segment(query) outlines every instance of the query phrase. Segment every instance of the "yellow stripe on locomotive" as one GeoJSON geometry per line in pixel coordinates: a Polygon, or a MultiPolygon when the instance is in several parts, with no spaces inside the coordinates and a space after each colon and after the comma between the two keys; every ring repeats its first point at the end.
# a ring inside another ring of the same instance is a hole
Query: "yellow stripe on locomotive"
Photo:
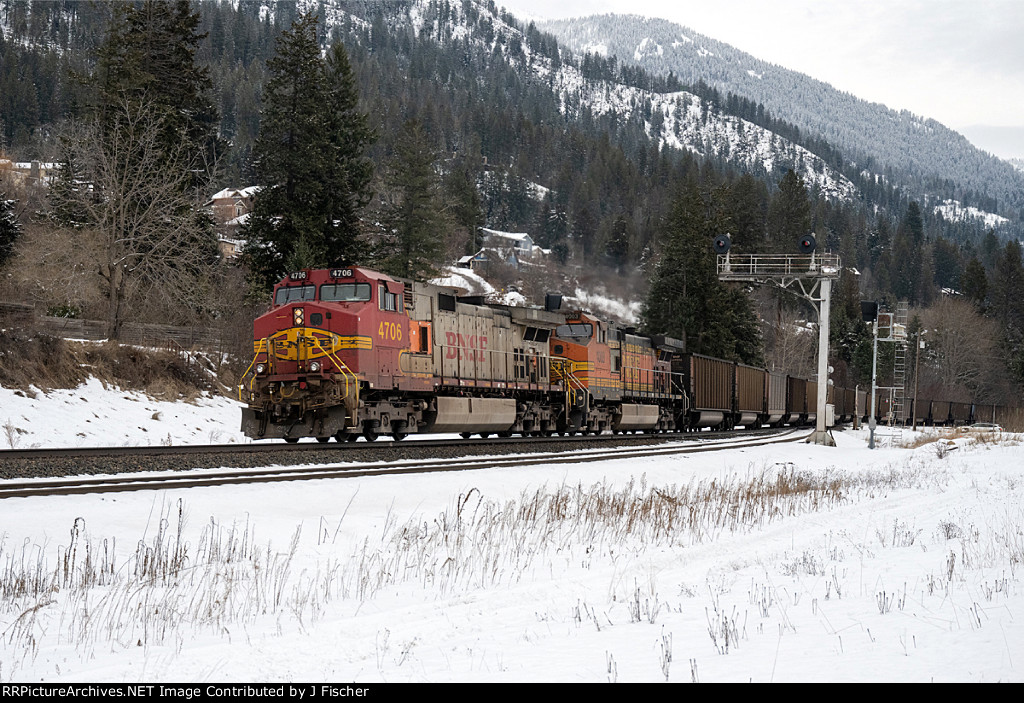
{"type": "Polygon", "coordinates": [[[372,338],[367,336],[342,336],[328,331],[310,328],[294,327],[277,332],[266,339],[253,341],[255,354],[267,353],[269,344],[275,358],[285,361],[296,361],[300,358],[298,347],[302,346],[301,359],[313,359],[329,355],[339,351],[355,349],[368,350],[373,348],[372,338]]]}

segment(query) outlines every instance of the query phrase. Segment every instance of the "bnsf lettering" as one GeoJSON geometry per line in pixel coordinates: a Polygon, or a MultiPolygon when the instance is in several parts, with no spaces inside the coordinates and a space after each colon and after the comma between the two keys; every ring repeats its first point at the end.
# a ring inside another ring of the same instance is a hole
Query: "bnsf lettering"
{"type": "Polygon", "coordinates": [[[482,362],[486,360],[488,337],[475,335],[466,336],[452,332],[446,332],[446,358],[482,362]]]}

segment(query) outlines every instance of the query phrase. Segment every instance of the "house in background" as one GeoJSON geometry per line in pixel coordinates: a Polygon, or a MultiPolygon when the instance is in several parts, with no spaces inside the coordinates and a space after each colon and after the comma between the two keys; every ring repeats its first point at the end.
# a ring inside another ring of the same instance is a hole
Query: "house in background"
{"type": "Polygon", "coordinates": [[[251,213],[255,194],[260,190],[259,185],[242,188],[227,188],[216,193],[206,205],[211,208],[215,222],[218,227],[237,227],[244,223],[244,219],[238,220],[251,213]]]}
{"type": "Polygon", "coordinates": [[[518,233],[504,232],[487,228],[480,228],[483,238],[483,251],[493,251],[497,258],[514,267],[518,268],[521,263],[536,262],[548,256],[552,252],[534,244],[532,237],[527,233],[518,233]]]}
{"type": "Polygon", "coordinates": [[[259,190],[260,186],[250,186],[243,188],[226,188],[215,194],[205,205],[212,213],[218,238],[218,246],[223,257],[227,259],[233,258],[239,255],[246,241],[238,237],[238,232],[252,211],[254,196],[259,190]]]}
{"type": "Polygon", "coordinates": [[[0,173],[9,177],[11,181],[23,185],[35,185],[39,184],[47,186],[57,174],[60,164],[35,161],[29,162],[14,162],[4,158],[0,158],[0,173]]]}
{"type": "Polygon", "coordinates": [[[476,254],[464,256],[459,259],[457,263],[457,267],[476,270],[485,266],[488,261],[487,250],[485,249],[481,249],[476,254]]]}

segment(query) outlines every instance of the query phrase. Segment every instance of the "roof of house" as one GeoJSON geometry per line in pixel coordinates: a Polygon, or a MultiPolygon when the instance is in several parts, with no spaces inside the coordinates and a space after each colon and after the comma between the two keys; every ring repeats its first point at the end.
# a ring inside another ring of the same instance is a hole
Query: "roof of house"
{"type": "Polygon", "coordinates": [[[210,200],[215,200],[239,197],[250,197],[260,190],[261,186],[247,186],[249,187],[237,188],[225,188],[212,196],[210,200]]]}
{"type": "Polygon", "coordinates": [[[489,237],[496,237],[511,240],[518,242],[524,242],[528,240],[532,243],[532,237],[527,233],[513,233],[500,231],[481,227],[481,231],[489,237]]]}

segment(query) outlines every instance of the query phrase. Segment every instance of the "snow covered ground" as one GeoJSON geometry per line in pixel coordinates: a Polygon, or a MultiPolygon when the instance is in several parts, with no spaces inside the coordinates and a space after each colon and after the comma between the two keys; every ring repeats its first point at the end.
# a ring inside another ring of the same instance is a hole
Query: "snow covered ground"
{"type": "Polygon", "coordinates": [[[136,446],[228,443],[249,441],[241,432],[241,404],[220,396],[202,399],[195,404],[154,400],[141,393],[104,386],[99,380],[93,378],[76,389],[57,389],[46,392],[33,388],[29,393],[0,387],[0,449],[44,447],[136,446]]]}
{"type": "MultiPolygon", "coordinates": [[[[1024,452],[1016,435],[993,442],[962,437],[908,448],[867,449],[864,432],[837,432],[838,449],[796,444],[669,457],[512,469],[68,497],[6,499],[0,513],[0,681],[636,681],[1024,681],[1024,452]]],[[[169,433],[174,443],[237,439],[238,406],[219,401],[184,408],[90,385],[74,392],[27,399],[0,390],[0,421],[33,431],[17,435],[25,444],[157,443],[169,433]]]]}

